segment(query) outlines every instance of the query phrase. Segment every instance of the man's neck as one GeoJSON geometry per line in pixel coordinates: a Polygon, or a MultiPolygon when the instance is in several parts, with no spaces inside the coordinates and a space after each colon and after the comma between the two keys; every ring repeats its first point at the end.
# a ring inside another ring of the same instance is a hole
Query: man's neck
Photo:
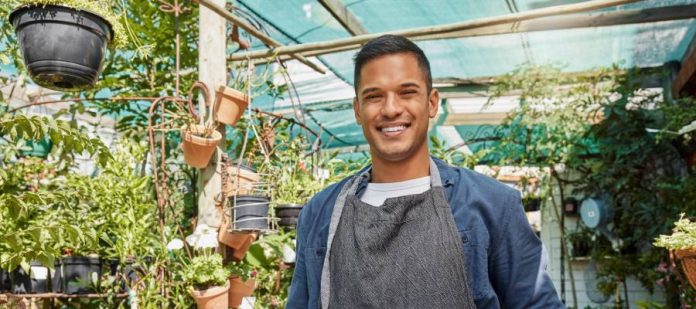
{"type": "Polygon", "coordinates": [[[387,183],[404,181],[429,176],[430,174],[430,165],[428,149],[426,147],[425,151],[420,151],[415,155],[405,160],[396,162],[382,160],[374,156],[373,155],[372,162],[371,182],[376,183],[387,183]]]}

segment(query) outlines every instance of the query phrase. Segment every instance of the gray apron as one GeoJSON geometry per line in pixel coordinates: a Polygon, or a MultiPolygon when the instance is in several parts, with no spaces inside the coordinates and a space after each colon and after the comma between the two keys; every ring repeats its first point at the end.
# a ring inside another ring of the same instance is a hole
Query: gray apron
{"type": "Polygon", "coordinates": [[[463,247],[451,210],[446,199],[437,167],[431,158],[430,163],[431,189],[424,193],[387,199],[381,207],[375,207],[363,202],[355,195],[360,181],[369,181],[370,169],[346,183],[338,197],[331,217],[327,247],[321,278],[321,304],[323,309],[357,308],[475,308],[468,285],[463,247]]]}

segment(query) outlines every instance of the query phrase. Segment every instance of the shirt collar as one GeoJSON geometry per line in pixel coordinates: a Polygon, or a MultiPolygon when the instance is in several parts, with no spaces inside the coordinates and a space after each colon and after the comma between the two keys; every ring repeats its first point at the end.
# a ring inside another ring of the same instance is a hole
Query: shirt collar
{"type": "MultiPolygon", "coordinates": [[[[447,187],[451,185],[456,174],[454,168],[443,161],[435,157],[431,156],[437,166],[440,173],[440,177],[442,181],[443,187],[447,187]]],[[[356,193],[359,195],[367,186],[367,181],[360,181],[356,193]]],[[[371,164],[359,171],[356,175],[357,176],[361,175],[365,170],[371,169],[371,164]]]]}

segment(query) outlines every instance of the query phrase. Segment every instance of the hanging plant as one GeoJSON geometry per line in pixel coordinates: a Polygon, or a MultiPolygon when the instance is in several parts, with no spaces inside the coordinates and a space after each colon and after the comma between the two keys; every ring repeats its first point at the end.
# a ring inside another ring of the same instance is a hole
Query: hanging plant
{"type": "Polygon", "coordinates": [[[185,162],[191,166],[197,168],[205,168],[209,163],[212,156],[216,149],[218,144],[223,137],[216,129],[217,126],[215,122],[204,122],[204,124],[198,124],[196,123],[199,118],[193,110],[193,94],[196,89],[202,90],[206,107],[210,107],[209,92],[207,86],[201,82],[196,82],[192,87],[189,93],[189,114],[184,115],[183,117],[187,124],[181,128],[181,133],[183,141],[182,146],[185,162]]]}
{"type": "Polygon", "coordinates": [[[119,22],[119,17],[114,11],[110,1],[100,0],[19,0],[15,9],[10,15],[9,20],[14,27],[26,66],[34,82],[43,87],[61,91],[83,90],[94,86],[104,65],[107,46],[122,47],[126,42],[124,26],[119,22]]]}

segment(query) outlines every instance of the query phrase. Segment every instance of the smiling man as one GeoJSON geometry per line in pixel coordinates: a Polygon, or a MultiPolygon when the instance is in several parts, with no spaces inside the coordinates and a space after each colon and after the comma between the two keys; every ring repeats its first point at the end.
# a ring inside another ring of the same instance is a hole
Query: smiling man
{"type": "Polygon", "coordinates": [[[367,42],[355,57],[355,85],[354,114],[370,146],[372,165],[357,174],[329,187],[312,198],[301,212],[297,228],[297,262],[286,308],[564,308],[545,270],[546,256],[541,243],[529,226],[521,206],[519,193],[492,179],[463,168],[453,167],[429,155],[427,133],[430,119],[436,116],[439,105],[439,91],[433,89],[429,63],[422,50],[412,42],[401,36],[386,35],[367,42]]]}

